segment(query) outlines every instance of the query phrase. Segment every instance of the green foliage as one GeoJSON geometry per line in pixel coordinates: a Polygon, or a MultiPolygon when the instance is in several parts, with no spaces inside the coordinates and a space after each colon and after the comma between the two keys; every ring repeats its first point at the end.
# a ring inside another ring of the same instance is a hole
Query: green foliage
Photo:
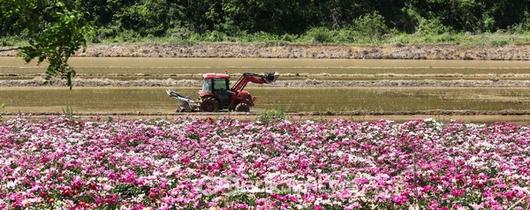
{"type": "Polygon", "coordinates": [[[71,120],[74,119],[74,111],[72,107],[71,106],[67,106],[65,107],[64,107],[62,111],[63,111],[63,114],[66,118],[71,120]]]}
{"type": "MultiPolygon", "coordinates": [[[[392,44],[435,44],[439,43],[452,44],[489,45],[494,45],[494,42],[505,42],[508,44],[521,44],[530,43],[530,36],[520,33],[502,32],[474,34],[451,31],[439,34],[433,33],[426,34],[418,33],[409,34],[392,30],[377,40],[362,36],[357,32],[349,28],[335,30],[329,29],[325,31],[331,38],[322,43],[326,44],[330,43],[351,44],[371,45],[392,44]]],[[[161,37],[154,37],[150,36],[144,37],[129,31],[130,32],[121,33],[113,38],[99,40],[103,43],[109,44],[116,43],[140,43],[179,44],[190,44],[208,42],[213,42],[212,40],[216,40],[223,42],[256,43],[285,44],[304,44],[319,43],[314,40],[314,36],[289,34],[280,35],[264,32],[250,33],[252,34],[243,33],[237,36],[229,36],[225,34],[214,39],[212,39],[210,33],[201,34],[193,32],[190,32],[184,36],[173,36],[169,35],[161,37]]]]}
{"type": "Polygon", "coordinates": [[[150,35],[157,37],[168,35],[176,28],[183,28],[197,34],[208,34],[209,40],[216,40],[263,32],[280,36],[284,34],[303,35],[316,27],[310,34],[315,35],[316,41],[326,41],[327,32],[348,27],[353,24],[355,30],[375,39],[395,28],[399,32],[413,33],[417,27],[432,28],[436,26],[445,26],[458,32],[494,32],[498,30],[505,30],[515,26],[528,27],[524,22],[528,20],[528,2],[519,0],[482,1],[470,0],[453,0],[449,1],[433,0],[418,1],[414,0],[397,0],[393,1],[383,0],[333,0],[311,1],[300,3],[300,1],[281,1],[259,0],[247,1],[237,0],[215,1],[199,0],[191,1],[139,0],[108,0],[103,3],[98,0],[4,0],[0,6],[0,37],[11,36],[31,37],[33,32],[44,22],[49,22],[48,14],[52,14],[56,11],[46,9],[52,4],[62,3],[71,11],[78,11],[97,29],[96,40],[110,38],[126,31],[132,31],[143,37],[150,35]]]}
{"type": "Polygon", "coordinates": [[[28,43],[21,39],[21,38],[13,36],[10,36],[6,37],[0,37],[0,47],[9,47],[16,46],[27,45],[28,43]]]}
{"type": "Polygon", "coordinates": [[[166,9],[168,6],[165,1],[161,0],[144,0],[146,1],[141,1],[129,7],[125,7],[122,12],[117,14],[116,18],[119,23],[121,29],[133,31],[143,36],[150,35],[157,35],[159,36],[164,34],[168,28],[168,20],[167,13],[166,9]]]}
{"type": "Polygon", "coordinates": [[[519,23],[515,24],[512,28],[515,32],[524,34],[530,32],[530,12],[526,11],[524,15],[519,23]]]}
{"type": "Polygon", "coordinates": [[[170,37],[176,40],[189,40],[191,36],[194,32],[185,27],[176,27],[168,30],[166,34],[170,37]]]}
{"type": "Polygon", "coordinates": [[[218,31],[213,31],[205,33],[202,39],[203,41],[208,42],[220,42],[227,41],[228,37],[225,33],[218,31]]]}
{"type": "Polygon", "coordinates": [[[29,40],[29,46],[21,47],[21,54],[26,62],[29,62],[37,57],[38,62],[40,63],[46,60],[50,63],[46,72],[46,80],[49,81],[53,77],[60,75],[62,79],[66,79],[68,86],[72,87],[72,79],[76,74],[73,68],[68,65],[68,59],[78,50],[83,46],[86,46],[86,40],[84,34],[87,29],[85,25],[82,22],[81,13],[69,11],[61,2],[56,4],[59,10],[52,16],[57,20],[50,23],[48,23],[40,35],[29,40]]]}
{"type": "Polygon", "coordinates": [[[281,120],[285,119],[286,116],[284,111],[277,109],[274,109],[270,110],[266,110],[263,112],[261,114],[258,119],[260,121],[263,123],[268,123],[274,120],[281,120]]]}
{"type": "Polygon", "coordinates": [[[228,193],[227,194],[227,202],[232,203],[244,203],[249,205],[250,206],[256,206],[256,195],[254,194],[243,192],[236,191],[232,191],[228,193]]]}
{"type": "Polygon", "coordinates": [[[87,35],[90,30],[87,23],[82,17],[82,13],[68,8],[65,2],[57,0],[43,2],[34,0],[26,0],[22,1],[9,1],[11,8],[5,8],[6,12],[0,17],[8,19],[13,19],[16,24],[27,26],[22,30],[26,32],[29,45],[24,46],[19,48],[20,54],[27,63],[36,58],[39,64],[45,61],[49,63],[46,73],[46,80],[49,81],[52,77],[59,76],[67,81],[67,85],[73,88],[72,79],[75,75],[74,69],[68,65],[68,59],[78,50],[82,47],[86,46],[87,35]],[[26,14],[21,17],[20,13],[26,14]]]}
{"type": "Polygon", "coordinates": [[[6,104],[0,104],[0,112],[3,112],[6,106],[4,105],[6,104]]]}
{"type": "Polygon", "coordinates": [[[129,197],[133,197],[142,194],[148,194],[150,188],[147,186],[136,186],[128,184],[120,184],[111,190],[112,193],[120,194],[119,195],[126,198],[129,197]]]}
{"type": "Polygon", "coordinates": [[[313,28],[307,31],[307,37],[309,37],[312,42],[319,43],[328,43],[333,41],[334,39],[333,32],[328,29],[324,27],[315,27],[317,28],[313,28]]]}
{"type": "Polygon", "coordinates": [[[124,31],[120,33],[116,36],[113,39],[114,42],[133,42],[137,42],[142,39],[142,36],[139,34],[133,31],[127,30],[129,31],[124,31]]]}
{"type": "Polygon", "coordinates": [[[437,35],[447,33],[451,31],[452,30],[448,27],[444,26],[440,20],[436,18],[430,19],[421,18],[418,25],[416,29],[416,34],[423,35],[437,35]]]}
{"type": "Polygon", "coordinates": [[[377,12],[373,12],[362,16],[354,20],[353,25],[353,29],[361,36],[367,37],[370,39],[380,40],[382,37],[391,31],[385,23],[384,17],[377,12]]]}
{"type": "Polygon", "coordinates": [[[493,40],[492,42],[491,40],[491,45],[497,47],[501,47],[509,44],[509,41],[507,40],[493,40]]]}
{"type": "MultiPolygon", "coordinates": [[[[398,0],[390,2],[386,0],[328,0],[303,2],[259,0],[247,1],[237,0],[215,1],[200,0],[192,1],[140,0],[108,0],[103,3],[98,0],[4,0],[0,5],[0,46],[28,46],[21,49],[28,60],[36,58],[50,63],[47,74],[47,78],[58,76],[67,80],[69,85],[76,72],[67,65],[68,57],[84,46],[87,40],[94,43],[149,42],[157,41],[167,43],[219,42],[328,43],[378,44],[391,43],[464,43],[468,41],[498,45],[502,45],[506,41],[481,40],[466,34],[480,34],[505,31],[509,33],[528,34],[530,30],[530,18],[527,1],[513,0],[487,1],[465,0],[442,1],[438,0],[398,0]]],[[[529,37],[515,37],[524,43],[529,37]]],[[[521,43],[507,38],[510,43],[521,43]]]]}

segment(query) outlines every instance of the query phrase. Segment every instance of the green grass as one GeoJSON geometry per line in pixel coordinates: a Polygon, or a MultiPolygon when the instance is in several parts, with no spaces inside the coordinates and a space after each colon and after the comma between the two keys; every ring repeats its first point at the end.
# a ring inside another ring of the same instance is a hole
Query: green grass
{"type": "Polygon", "coordinates": [[[484,33],[480,34],[452,33],[445,33],[443,34],[420,35],[416,34],[400,34],[394,35],[382,40],[376,41],[375,44],[448,44],[471,45],[486,45],[498,47],[511,44],[526,44],[530,43],[530,33],[513,34],[509,33],[484,33]]]}
{"type": "Polygon", "coordinates": [[[20,38],[11,36],[9,37],[0,37],[0,47],[6,47],[19,46],[23,46],[28,44],[28,42],[20,38]]]}
{"type": "MultiPolygon", "coordinates": [[[[329,111],[338,112],[342,111],[385,112],[447,110],[464,110],[487,111],[512,110],[530,110],[530,88],[393,88],[389,89],[381,88],[307,88],[303,89],[285,88],[249,88],[250,92],[257,97],[255,111],[272,110],[282,110],[286,112],[315,111],[329,111]]],[[[166,96],[164,88],[76,88],[71,91],[66,88],[2,88],[0,92],[0,101],[6,105],[5,112],[62,112],[63,108],[69,106],[78,113],[172,113],[176,108],[178,103],[166,96]]],[[[197,97],[197,88],[183,88],[179,90],[182,94],[197,97]]]]}
{"type": "MultiPolygon", "coordinates": [[[[143,36],[133,33],[122,33],[115,36],[102,39],[92,43],[112,44],[121,43],[129,43],[146,44],[150,43],[169,44],[223,43],[259,43],[282,44],[337,44],[360,45],[384,45],[407,44],[447,44],[470,45],[478,45],[501,46],[512,44],[530,44],[530,31],[515,32],[513,33],[509,32],[483,33],[475,34],[459,32],[450,32],[438,34],[429,34],[392,32],[376,38],[365,36],[361,33],[349,30],[350,29],[332,30],[324,29],[326,30],[310,30],[306,33],[299,35],[295,35],[289,34],[279,35],[262,32],[248,34],[244,33],[235,36],[231,36],[220,32],[210,32],[203,34],[191,33],[184,36],[173,36],[170,34],[160,37],[150,36],[143,36]]],[[[27,41],[21,39],[16,37],[0,37],[0,46],[19,46],[26,45],[27,41]]]]}
{"type": "Polygon", "coordinates": [[[234,37],[222,34],[213,39],[210,34],[199,35],[195,34],[188,38],[184,39],[177,37],[168,36],[158,37],[133,37],[125,35],[120,35],[116,37],[100,40],[104,44],[129,43],[148,43],[171,44],[184,44],[207,43],[225,42],[229,43],[233,42],[242,43],[260,43],[283,44],[313,44],[317,43],[324,44],[339,44],[362,45],[383,45],[406,44],[448,44],[471,45],[479,45],[502,46],[510,44],[526,44],[530,43],[530,32],[524,33],[505,33],[501,32],[495,33],[470,34],[464,33],[420,34],[397,33],[385,35],[378,39],[373,39],[369,37],[362,37],[345,33],[341,31],[328,30],[326,37],[331,37],[328,39],[324,39],[320,41],[316,41],[314,35],[277,35],[264,33],[248,34],[234,37]]]}

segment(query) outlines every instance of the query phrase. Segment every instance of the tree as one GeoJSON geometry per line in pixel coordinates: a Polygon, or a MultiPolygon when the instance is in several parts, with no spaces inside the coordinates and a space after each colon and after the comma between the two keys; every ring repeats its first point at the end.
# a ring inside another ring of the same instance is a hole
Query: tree
{"type": "Polygon", "coordinates": [[[13,48],[10,50],[19,50],[20,54],[27,63],[37,58],[39,64],[45,61],[49,62],[46,72],[46,81],[50,82],[53,77],[59,77],[66,80],[69,87],[73,86],[72,79],[76,74],[74,69],[68,65],[68,60],[78,50],[86,47],[87,40],[86,36],[90,30],[89,24],[83,18],[82,13],[68,7],[64,1],[58,0],[50,0],[46,1],[38,0],[4,0],[0,7],[1,12],[0,17],[3,20],[11,20],[15,25],[27,33],[22,37],[28,40],[29,45],[13,48]]]}

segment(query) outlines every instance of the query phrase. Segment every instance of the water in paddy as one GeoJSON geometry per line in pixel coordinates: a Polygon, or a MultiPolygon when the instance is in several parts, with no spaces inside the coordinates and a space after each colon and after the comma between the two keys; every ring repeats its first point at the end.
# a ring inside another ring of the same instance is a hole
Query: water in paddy
{"type": "MultiPolygon", "coordinates": [[[[530,61],[473,61],[413,60],[362,60],[340,59],[269,59],[243,58],[96,58],[90,57],[88,58],[72,58],[70,62],[78,71],[78,75],[104,76],[159,75],[169,76],[179,74],[193,74],[211,72],[223,72],[227,70],[232,73],[274,71],[285,73],[336,74],[379,74],[383,73],[410,74],[530,74],[530,61]]],[[[0,57],[0,75],[35,75],[42,74],[46,65],[36,66],[35,63],[25,64],[21,58],[11,57],[0,57]]]]}
{"type": "MultiPolygon", "coordinates": [[[[426,79],[423,77],[410,77],[416,75],[431,74],[433,79],[464,79],[465,77],[490,79],[499,75],[506,75],[511,78],[526,80],[530,78],[530,61],[443,61],[421,60],[358,60],[336,59],[265,59],[199,58],[72,58],[71,63],[77,70],[80,77],[123,79],[176,78],[186,78],[178,76],[189,74],[194,78],[200,78],[200,74],[207,72],[223,72],[227,70],[232,73],[275,71],[282,73],[320,75],[335,74],[334,79],[356,79],[345,75],[374,75],[374,79],[380,79],[379,74],[391,74],[393,78],[426,79]],[[478,75],[494,75],[484,77],[478,75]]],[[[251,88],[251,93],[257,98],[255,110],[272,109],[281,109],[288,112],[311,111],[391,111],[453,110],[530,110],[530,89],[484,88],[329,88],[251,88]]],[[[70,106],[77,112],[115,112],[170,113],[174,111],[178,103],[166,96],[163,88],[75,88],[71,92],[66,88],[0,88],[0,104],[6,104],[5,112],[61,112],[66,106],[70,106]]],[[[25,64],[21,58],[0,57],[0,79],[15,79],[32,78],[44,73],[46,65],[37,66],[33,63],[25,64]]],[[[190,88],[179,88],[183,94],[196,97],[198,89],[190,88]]]]}
{"type": "MultiPolygon", "coordinates": [[[[257,98],[255,110],[274,109],[279,109],[289,112],[314,111],[362,111],[373,112],[388,111],[386,112],[441,110],[489,110],[493,111],[502,110],[530,110],[530,89],[501,89],[439,88],[402,88],[396,89],[368,88],[310,88],[302,89],[280,88],[252,88],[248,90],[257,98]]],[[[63,108],[71,106],[75,112],[82,113],[172,113],[179,103],[167,97],[164,88],[75,88],[71,91],[66,88],[5,88],[0,90],[0,102],[6,105],[5,111],[12,112],[62,112],[63,108]]],[[[187,88],[180,88],[180,92],[186,95],[197,96],[197,89],[187,88]]]]}

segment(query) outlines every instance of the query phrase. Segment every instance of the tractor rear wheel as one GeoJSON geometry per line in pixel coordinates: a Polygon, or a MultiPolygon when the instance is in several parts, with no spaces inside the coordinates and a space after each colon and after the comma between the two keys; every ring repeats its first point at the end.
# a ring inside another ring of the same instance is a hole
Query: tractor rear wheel
{"type": "Polygon", "coordinates": [[[219,102],[213,97],[206,97],[201,100],[200,109],[201,111],[206,112],[218,112],[219,110],[219,102]]]}
{"type": "Polygon", "coordinates": [[[236,105],[235,110],[237,112],[250,112],[250,106],[248,104],[244,103],[240,103],[236,105]]]}

